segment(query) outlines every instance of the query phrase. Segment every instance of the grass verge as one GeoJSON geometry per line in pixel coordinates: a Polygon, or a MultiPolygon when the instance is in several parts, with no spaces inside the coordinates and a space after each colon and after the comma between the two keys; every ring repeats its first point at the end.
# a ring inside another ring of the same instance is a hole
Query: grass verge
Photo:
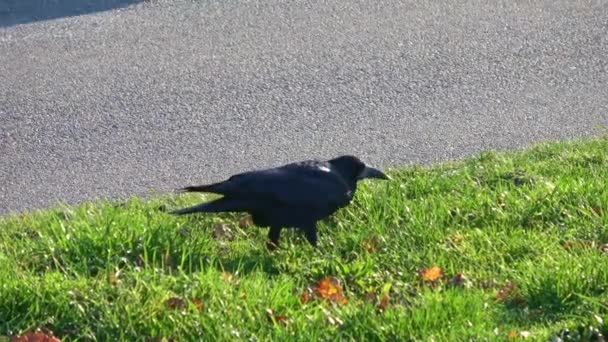
{"type": "Polygon", "coordinates": [[[162,198],[148,201],[134,198],[125,203],[89,203],[76,207],[63,207],[0,218],[0,336],[8,337],[35,330],[50,331],[63,340],[356,340],[433,340],[440,341],[533,339],[590,340],[608,332],[608,208],[608,137],[591,140],[542,144],[525,151],[504,153],[487,152],[461,162],[392,170],[390,182],[363,183],[353,204],[320,224],[320,249],[313,250],[299,233],[286,230],[282,238],[282,249],[271,253],[264,249],[266,230],[253,227],[236,215],[207,215],[174,218],[163,210],[202,200],[198,195],[162,198]]]}

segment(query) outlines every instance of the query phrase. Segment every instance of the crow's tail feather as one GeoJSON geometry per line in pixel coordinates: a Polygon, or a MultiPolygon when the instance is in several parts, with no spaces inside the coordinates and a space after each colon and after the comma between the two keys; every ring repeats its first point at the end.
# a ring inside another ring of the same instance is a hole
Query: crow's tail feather
{"type": "Polygon", "coordinates": [[[226,186],[229,184],[227,180],[222,182],[214,183],[210,184],[194,186],[190,186],[182,188],[177,190],[179,192],[204,192],[220,194],[225,194],[226,190],[227,190],[226,186]]]}
{"type": "Polygon", "coordinates": [[[221,198],[210,202],[206,202],[198,205],[177,210],[171,211],[170,214],[181,215],[199,212],[232,212],[245,211],[251,208],[251,203],[248,201],[232,199],[225,198],[221,198]]]}
{"type": "Polygon", "coordinates": [[[208,192],[210,185],[201,185],[199,186],[190,186],[186,187],[176,190],[178,192],[208,192]]]}

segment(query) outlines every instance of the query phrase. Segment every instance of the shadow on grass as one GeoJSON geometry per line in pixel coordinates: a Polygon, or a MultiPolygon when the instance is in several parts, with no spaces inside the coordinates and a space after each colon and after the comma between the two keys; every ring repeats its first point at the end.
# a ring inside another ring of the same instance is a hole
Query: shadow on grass
{"type": "Polygon", "coordinates": [[[266,253],[263,251],[257,251],[246,255],[242,255],[237,257],[220,259],[212,264],[220,270],[232,273],[237,273],[244,275],[260,271],[270,276],[278,275],[281,271],[276,267],[275,258],[270,253],[266,253]]]}
{"type": "Polygon", "coordinates": [[[0,3],[0,27],[7,27],[41,21],[81,15],[121,8],[146,1],[144,0],[2,0],[0,3]]]}

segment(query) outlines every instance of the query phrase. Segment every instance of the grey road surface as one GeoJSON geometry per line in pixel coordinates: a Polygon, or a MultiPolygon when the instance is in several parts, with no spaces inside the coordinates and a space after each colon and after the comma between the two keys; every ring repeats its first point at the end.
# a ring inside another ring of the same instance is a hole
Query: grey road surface
{"type": "Polygon", "coordinates": [[[217,0],[127,1],[111,6],[72,11],[55,8],[47,18],[44,9],[29,17],[27,5],[18,10],[0,0],[0,81],[0,213],[47,207],[59,201],[73,203],[104,197],[111,198],[168,191],[181,186],[223,179],[232,173],[312,157],[330,157],[345,153],[357,154],[373,165],[388,166],[460,158],[485,149],[517,148],[539,140],[565,139],[603,134],[608,123],[608,0],[487,1],[339,0],[217,0]]]}

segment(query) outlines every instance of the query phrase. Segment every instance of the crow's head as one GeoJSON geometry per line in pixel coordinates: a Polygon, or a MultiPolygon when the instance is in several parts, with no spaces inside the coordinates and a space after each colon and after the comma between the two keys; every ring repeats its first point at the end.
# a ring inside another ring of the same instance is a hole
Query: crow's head
{"type": "Polygon", "coordinates": [[[349,155],[345,155],[329,160],[329,162],[333,168],[339,172],[344,178],[350,181],[355,182],[362,179],[369,178],[374,178],[388,180],[390,178],[378,169],[367,166],[357,157],[349,155]]]}

